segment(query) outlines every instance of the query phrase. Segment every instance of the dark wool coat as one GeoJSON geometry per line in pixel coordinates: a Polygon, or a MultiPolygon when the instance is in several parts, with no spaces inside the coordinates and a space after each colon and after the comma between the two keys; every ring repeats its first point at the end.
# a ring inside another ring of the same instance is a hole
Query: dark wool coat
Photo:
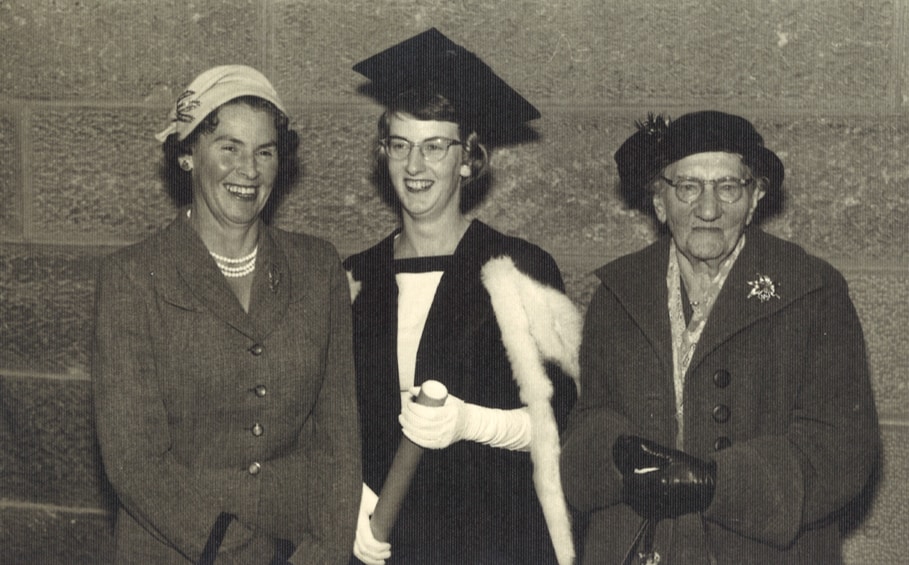
{"type": "MultiPolygon", "coordinates": [[[[743,249],[726,280],[698,344],[684,384],[685,452],[717,461],[717,491],[706,513],[660,522],[655,548],[670,565],[739,564],[841,564],[841,540],[834,516],[858,494],[867,481],[879,451],[877,419],[870,386],[862,331],[844,280],[834,268],[795,245],[750,228],[743,249]],[[772,279],[778,296],[765,301],[747,295],[760,274],[772,279]]],[[[586,316],[581,356],[582,393],[564,437],[561,474],[568,503],[589,515],[583,563],[619,564],[641,520],[621,499],[621,480],[612,460],[612,444],[620,433],[638,434],[672,447],[676,434],[671,335],[667,307],[666,275],[669,249],[668,237],[639,252],[619,259],[596,271],[602,283],[593,298],[586,316]]]]}
{"type": "MultiPolygon", "coordinates": [[[[391,539],[393,563],[424,564],[452,563],[539,564],[554,563],[553,551],[532,482],[532,463],[528,453],[498,449],[463,440],[441,450],[425,450],[391,539]]],[[[492,257],[509,256],[520,271],[551,287],[563,290],[562,277],[553,259],[541,249],[522,240],[503,235],[478,221],[473,221],[457,247],[451,268],[441,278],[417,352],[415,384],[432,378],[445,384],[451,394],[466,402],[494,408],[511,409],[522,407],[488,292],[481,281],[481,269],[492,257]]],[[[379,494],[402,435],[398,417],[401,410],[397,354],[397,286],[393,269],[393,234],[375,246],[345,261],[357,290],[353,305],[358,394],[363,440],[364,479],[367,485],[379,494]]],[[[552,405],[560,430],[576,397],[574,382],[560,370],[550,366],[549,375],[555,388],[552,405]]]]}
{"type": "Polygon", "coordinates": [[[196,562],[218,514],[226,511],[238,516],[227,532],[217,563],[267,563],[272,557],[271,538],[283,538],[298,544],[294,563],[346,563],[354,537],[361,479],[347,280],[333,246],[322,240],[266,227],[261,235],[249,314],[245,312],[183,213],[165,230],[106,259],[100,275],[96,335],[92,368],[97,431],[107,474],[120,499],[116,530],[118,563],[169,564],[196,562]]]}

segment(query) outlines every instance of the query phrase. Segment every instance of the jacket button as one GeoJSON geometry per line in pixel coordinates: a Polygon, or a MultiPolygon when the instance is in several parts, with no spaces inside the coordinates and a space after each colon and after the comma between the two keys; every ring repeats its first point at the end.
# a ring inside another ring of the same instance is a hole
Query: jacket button
{"type": "Polygon", "coordinates": [[[731,412],[728,406],[721,404],[714,406],[712,411],[712,415],[714,420],[718,423],[724,423],[728,421],[730,417],[731,412]]]}
{"type": "Polygon", "coordinates": [[[258,423],[255,423],[251,429],[251,431],[252,435],[258,437],[264,434],[264,428],[258,423]]]}
{"type": "Polygon", "coordinates": [[[724,436],[720,436],[722,437],[717,438],[714,444],[714,451],[720,451],[727,448],[731,446],[731,442],[729,438],[724,436]]]}
{"type": "Polygon", "coordinates": [[[248,472],[249,474],[254,476],[258,474],[261,470],[261,464],[258,462],[252,462],[248,467],[248,472]]]}
{"type": "Polygon", "coordinates": [[[723,369],[722,369],[715,372],[713,376],[713,381],[716,387],[720,388],[724,388],[729,385],[731,380],[731,376],[729,372],[723,369]]]}
{"type": "Polygon", "coordinates": [[[264,347],[260,344],[256,343],[258,344],[255,344],[249,348],[249,352],[254,355],[257,356],[261,355],[264,351],[264,347]]]}
{"type": "Polygon", "coordinates": [[[255,395],[259,397],[263,397],[266,396],[267,392],[267,387],[264,385],[260,385],[255,386],[254,391],[255,395]]]}

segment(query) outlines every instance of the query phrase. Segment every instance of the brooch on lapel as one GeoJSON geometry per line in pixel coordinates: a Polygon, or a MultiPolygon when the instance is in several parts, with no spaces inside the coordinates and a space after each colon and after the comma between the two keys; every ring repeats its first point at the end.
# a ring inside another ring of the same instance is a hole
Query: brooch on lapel
{"type": "Polygon", "coordinates": [[[748,285],[752,288],[746,298],[756,297],[762,302],[766,302],[772,298],[780,299],[780,296],[776,293],[775,284],[767,275],[759,275],[756,281],[748,281],[748,285]]]}
{"type": "Polygon", "coordinates": [[[277,288],[281,281],[281,275],[279,270],[275,266],[270,266],[268,273],[268,281],[271,292],[275,293],[277,292],[277,288]]]}

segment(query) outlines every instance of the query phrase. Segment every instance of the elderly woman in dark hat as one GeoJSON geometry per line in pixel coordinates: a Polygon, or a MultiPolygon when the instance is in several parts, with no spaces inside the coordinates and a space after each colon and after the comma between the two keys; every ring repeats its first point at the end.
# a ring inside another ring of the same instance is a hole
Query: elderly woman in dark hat
{"type": "Polygon", "coordinates": [[[480,190],[489,157],[486,141],[539,116],[539,112],[474,55],[432,28],[353,67],[373,81],[371,86],[385,108],[378,125],[376,179],[400,215],[400,226],[375,246],[346,260],[352,283],[358,394],[363,437],[364,493],[354,555],[364,563],[465,564],[524,564],[569,563],[573,556],[570,522],[558,475],[559,433],[576,398],[577,352],[582,321],[564,292],[561,274],[550,254],[526,241],[502,234],[467,214],[481,200],[480,190]],[[425,449],[389,540],[375,540],[370,518],[404,437],[425,449]],[[413,401],[416,388],[428,380],[440,381],[449,391],[443,407],[425,407],[413,401]]]}
{"type": "Polygon", "coordinates": [[[116,529],[117,562],[145,565],[191,563],[346,563],[353,537],[361,481],[348,286],[338,255],[328,242],[268,226],[261,216],[276,192],[291,184],[296,166],[297,134],[289,128],[287,112],[268,80],[252,67],[228,64],[201,73],[176,100],[166,129],[156,136],[163,143],[166,180],[189,201],[169,226],[144,241],[120,250],[105,260],[101,271],[92,376],[97,430],[106,472],[119,498],[116,529]]]}
{"type": "Polygon", "coordinates": [[[765,198],[778,196],[784,175],[783,165],[748,120],[718,111],[690,113],[671,122],[651,117],[615,154],[622,190],[637,206],[652,211],[668,232],[654,244],[597,270],[601,282],[587,312],[581,350],[582,397],[573,411],[563,444],[562,480],[570,505],[588,514],[583,563],[762,564],[841,564],[838,517],[868,481],[880,446],[861,328],[843,277],[827,263],[751,225],[765,198]]]}

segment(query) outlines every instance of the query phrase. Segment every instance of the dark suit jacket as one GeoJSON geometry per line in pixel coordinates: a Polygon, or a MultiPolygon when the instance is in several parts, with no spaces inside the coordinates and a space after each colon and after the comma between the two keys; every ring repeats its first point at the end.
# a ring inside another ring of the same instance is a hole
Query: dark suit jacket
{"type": "MultiPolygon", "coordinates": [[[[879,450],[877,419],[870,386],[862,331],[843,277],[827,263],[806,254],[801,248],[752,228],[711,313],[684,381],[685,452],[718,462],[717,492],[702,521],[696,514],[660,523],[655,549],[674,565],[716,563],[725,564],[825,564],[841,562],[838,528],[831,518],[862,490],[879,450]],[[779,298],[749,298],[750,284],[764,274],[773,281],[779,298]]],[[[602,282],[587,311],[581,356],[582,394],[569,422],[562,453],[562,480],[569,503],[590,515],[584,563],[619,563],[641,519],[621,501],[621,480],[612,460],[611,446],[620,433],[638,434],[674,447],[676,430],[670,323],[668,318],[666,276],[670,239],[664,238],[648,248],[615,261],[596,272],[602,282]]]]}
{"type": "MultiPolygon", "coordinates": [[[[532,465],[528,453],[497,449],[473,442],[458,442],[443,450],[425,451],[392,537],[392,562],[397,563],[547,563],[555,560],[532,481],[532,465]]],[[[494,408],[513,409],[522,406],[487,290],[480,279],[481,268],[492,257],[509,256],[520,271],[549,286],[563,290],[561,275],[553,259],[543,250],[522,240],[506,236],[475,220],[457,246],[451,266],[441,278],[418,349],[415,379],[417,384],[432,378],[445,384],[451,394],[467,402],[494,408]]],[[[358,395],[363,434],[364,480],[376,493],[380,491],[402,435],[397,417],[401,410],[397,358],[397,286],[393,269],[393,234],[375,246],[344,262],[361,288],[353,303],[358,395]]],[[[558,425],[562,428],[576,396],[573,380],[558,369],[548,371],[554,384],[553,408],[558,425]]]]}
{"type": "Polygon", "coordinates": [[[198,236],[181,213],[172,225],[147,240],[117,252],[105,261],[100,275],[93,380],[97,430],[107,474],[121,501],[117,524],[118,562],[173,564],[197,560],[218,514],[226,511],[238,517],[229,529],[218,562],[269,562],[272,538],[283,538],[300,545],[293,561],[300,563],[345,563],[353,542],[361,480],[347,281],[334,248],[324,241],[267,227],[261,236],[249,313],[244,312],[198,236]]]}

